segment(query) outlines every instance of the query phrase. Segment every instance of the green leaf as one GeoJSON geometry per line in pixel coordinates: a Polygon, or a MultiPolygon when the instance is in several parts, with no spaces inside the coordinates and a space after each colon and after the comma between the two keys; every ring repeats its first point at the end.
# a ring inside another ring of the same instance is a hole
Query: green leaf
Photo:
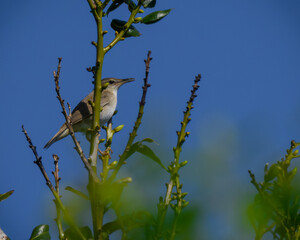
{"type": "Polygon", "coordinates": [[[124,160],[125,160],[130,157],[133,153],[137,152],[139,147],[141,146],[143,142],[156,143],[158,146],[158,143],[152,139],[150,138],[146,138],[142,140],[134,143],[135,144],[132,144],[124,160]]]}
{"type": "Polygon", "coordinates": [[[43,225],[39,225],[33,229],[30,239],[31,240],[50,240],[49,227],[48,225],[42,224],[43,225]]]}
{"type": "Polygon", "coordinates": [[[138,152],[148,157],[153,160],[166,170],[168,169],[163,165],[161,161],[149,147],[143,144],[143,142],[155,143],[158,144],[153,139],[149,138],[146,138],[142,140],[134,143],[135,144],[132,144],[124,159],[125,160],[130,157],[133,153],[138,152]]]}
{"type": "Polygon", "coordinates": [[[3,194],[0,194],[0,202],[4,200],[9,197],[9,196],[13,194],[14,190],[12,190],[3,194]]]}
{"type": "Polygon", "coordinates": [[[125,160],[130,157],[133,153],[137,152],[137,150],[139,146],[140,142],[135,142],[137,143],[132,144],[130,147],[129,151],[128,151],[124,160],[125,160]]]}
{"type": "Polygon", "coordinates": [[[131,0],[124,0],[124,1],[128,6],[129,11],[131,12],[136,8],[136,4],[131,0]]]}
{"type": "MultiPolygon", "coordinates": [[[[65,236],[66,240],[82,240],[82,239],[73,228],[71,228],[67,229],[64,233],[65,233],[65,236]]],[[[91,231],[89,227],[85,226],[86,227],[80,227],[79,229],[80,231],[86,239],[93,239],[93,236],[91,231]]]]}
{"type": "Polygon", "coordinates": [[[137,150],[138,152],[143,154],[153,160],[157,163],[163,168],[166,170],[168,169],[163,165],[161,161],[155,154],[152,150],[152,149],[145,145],[140,145],[138,149],[137,150]]]}
{"type": "Polygon", "coordinates": [[[144,0],[142,3],[144,8],[153,8],[156,4],[156,0],[144,0]]]}
{"type": "Polygon", "coordinates": [[[141,23],[146,24],[152,24],[157,22],[164,18],[164,17],[168,15],[171,10],[172,9],[168,9],[168,10],[159,11],[153,12],[146,16],[141,20],[141,23]]]}
{"type": "Polygon", "coordinates": [[[159,145],[156,141],[150,138],[146,138],[140,141],[141,142],[145,142],[154,143],[158,145],[159,145]]]}
{"type": "Polygon", "coordinates": [[[83,198],[88,200],[89,198],[89,197],[80,191],[73,188],[69,186],[68,186],[64,189],[67,190],[79,196],[83,197],[83,198]]]}
{"type": "Polygon", "coordinates": [[[108,15],[108,14],[116,9],[122,4],[123,4],[124,1],[122,0],[115,0],[109,7],[107,11],[106,12],[107,17],[108,15]]]}
{"type": "MultiPolygon", "coordinates": [[[[115,31],[120,32],[125,29],[124,28],[124,27],[127,22],[121,20],[115,19],[113,19],[111,23],[111,26],[115,31]]],[[[141,35],[137,29],[133,26],[131,25],[128,29],[124,35],[124,37],[137,37],[141,35]]]]}
{"type": "Polygon", "coordinates": [[[272,181],[276,176],[277,178],[278,172],[279,174],[279,169],[277,164],[272,164],[269,169],[265,171],[264,180],[266,182],[272,181]]]}

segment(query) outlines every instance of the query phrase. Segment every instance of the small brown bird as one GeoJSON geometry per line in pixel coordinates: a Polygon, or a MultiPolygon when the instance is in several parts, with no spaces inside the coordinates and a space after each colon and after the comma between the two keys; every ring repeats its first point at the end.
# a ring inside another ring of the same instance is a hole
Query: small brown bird
{"type": "MultiPolygon", "coordinates": [[[[107,87],[102,91],[101,98],[101,106],[102,110],[100,114],[100,126],[103,126],[106,122],[110,120],[114,113],[116,108],[117,102],[117,92],[120,86],[128,82],[134,81],[134,78],[122,79],[110,78],[106,78],[101,81],[103,87],[107,85],[107,87]]],[[[86,132],[88,128],[91,128],[92,124],[93,113],[93,109],[89,101],[93,102],[94,98],[94,91],[93,91],[85,97],[73,110],[71,116],[71,121],[73,128],[75,132],[86,132]]],[[[48,143],[43,148],[48,148],[55,142],[60,140],[70,134],[65,122],[60,129],[48,143]]]]}

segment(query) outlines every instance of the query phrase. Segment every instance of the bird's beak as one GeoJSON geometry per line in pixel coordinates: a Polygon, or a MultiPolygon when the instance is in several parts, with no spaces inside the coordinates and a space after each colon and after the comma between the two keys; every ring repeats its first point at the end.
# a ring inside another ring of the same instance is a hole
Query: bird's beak
{"type": "Polygon", "coordinates": [[[117,87],[119,87],[126,83],[131,82],[135,80],[134,78],[128,78],[126,79],[119,79],[121,80],[118,85],[120,85],[117,87]]]}
{"type": "Polygon", "coordinates": [[[134,78],[128,78],[126,79],[122,79],[122,83],[124,83],[131,82],[135,80],[134,78]]]}

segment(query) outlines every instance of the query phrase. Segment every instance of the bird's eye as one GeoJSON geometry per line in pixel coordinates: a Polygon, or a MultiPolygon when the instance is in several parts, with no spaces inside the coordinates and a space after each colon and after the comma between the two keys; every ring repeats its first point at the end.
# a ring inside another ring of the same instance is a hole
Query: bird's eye
{"type": "Polygon", "coordinates": [[[112,84],[115,82],[112,80],[110,80],[109,83],[112,84]]]}

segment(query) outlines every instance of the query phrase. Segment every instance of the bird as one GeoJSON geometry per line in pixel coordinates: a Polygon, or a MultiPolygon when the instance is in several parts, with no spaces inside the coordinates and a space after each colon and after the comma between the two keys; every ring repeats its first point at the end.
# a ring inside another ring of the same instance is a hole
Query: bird
{"type": "MultiPolygon", "coordinates": [[[[100,128],[107,122],[111,119],[115,111],[117,104],[117,94],[118,90],[123,84],[134,81],[136,79],[132,78],[121,79],[113,78],[105,78],[101,80],[102,87],[101,100],[101,106],[102,110],[100,114],[100,128]]],[[[70,118],[74,132],[86,132],[92,125],[93,112],[93,108],[90,103],[94,101],[94,90],[83,99],[79,103],[74,109],[71,114],[70,118]]],[[[59,130],[47,143],[44,147],[44,149],[48,149],[52,144],[64,138],[69,135],[69,130],[65,122],[59,130]]]]}

